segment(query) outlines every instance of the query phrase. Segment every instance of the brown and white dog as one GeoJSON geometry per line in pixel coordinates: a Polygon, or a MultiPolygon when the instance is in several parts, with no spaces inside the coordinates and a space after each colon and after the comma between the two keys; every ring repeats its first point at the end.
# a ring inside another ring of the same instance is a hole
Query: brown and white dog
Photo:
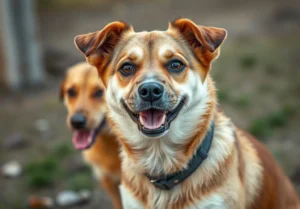
{"type": "Polygon", "coordinates": [[[121,202],[118,186],[120,182],[120,171],[119,146],[116,137],[111,131],[106,121],[105,117],[107,110],[106,103],[104,97],[104,87],[102,83],[98,78],[96,68],[85,62],[76,64],[69,69],[65,78],[61,86],[60,95],[60,99],[63,100],[68,112],[67,123],[70,129],[73,130],[73,144],[76,149],[81,150],[85,160],[92,168],[96,177],[102,184],[110,196],[115,209],[122,209],[121,202]]]}
{"type": "Polygon", "coordinates": [[[85,55],[88,62],[97,67],[98,72],[106,87],[109,120],[119,137],[122,146],[122,179],[121,194],[124,208],[147,209],[257,209],[300,209],[300,204],[297,195],[291,183],[265,148],[255,139],[244,131],[236,127],[217,107],[216,89],[209,73],[213,60],[219,56],[220,46],[226,37],[226,30],[220,28],[200,26],[187,19],[178,19],[170,23],[167,31],[135,32],[131,26],[121,22],[113,22],[104,27],[101,31],[77,36],[74,41],[78,49],[85,55]],[[174,181],[175,186],[167,189],[163,189],[157,186],[155,178],[178,176],[193,168],[189,167],[200,147],[204,146],[205,140],[211,135],[212,142],[207,157],[190,176],[183,181],[174,181]]]}

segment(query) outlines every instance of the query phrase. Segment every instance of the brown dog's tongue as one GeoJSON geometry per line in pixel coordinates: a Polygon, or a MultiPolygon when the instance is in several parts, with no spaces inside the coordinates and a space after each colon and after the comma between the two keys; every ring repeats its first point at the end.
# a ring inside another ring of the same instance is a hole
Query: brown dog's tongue
{"type": "Polygon", "coordinates": [[[75,131],[73,134],[73,136],[72,141],[75,148],[79,150],[85,149],[89,146],[91,142],[91,138],[93,133],[93,131],[82,130],[80,131],[75,131]]]}
{"type": "Polygon", "coordinates": [[[164,124],[165,120],[165,111],[157,110],[149,109],[151,110],[148,110],[140,112],[140,121],[142,125],[144,125],[145,128],[150,129],[156,129],[160,127],[160,126],[164,124]]]}

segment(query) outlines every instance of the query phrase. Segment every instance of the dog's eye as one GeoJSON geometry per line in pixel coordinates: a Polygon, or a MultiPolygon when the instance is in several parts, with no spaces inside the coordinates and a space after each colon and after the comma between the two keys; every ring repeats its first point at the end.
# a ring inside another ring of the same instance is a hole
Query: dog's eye
{"type": "Polygon", "coordinates": [[[167,69],[170,71],[175,72],[181,72],[185,67],[185,66],[181,61],[177,60],[173,60],[167,65],[167,69]]]}
{"type": "Polygon", "coordinates": [[[103,95],[103,90],[102,90],[98,89],[100,90],[95,91],[93,95],[94,98],[101,98],[103,95]]]}
{"type": "Polygon", "coordinates": [[[124,63],[119,70],[120,72],[123,76],[127,76],[132,75],[135,71],[136,70],[134,65],[130,63],[124,63]]]}
{"type": "Polygon", "coordinates": [[[67,93],[69,97],[75,97],[76,95],[77,94],[75,89],[73,88],[71,88],[67,90],[67,93]]]}

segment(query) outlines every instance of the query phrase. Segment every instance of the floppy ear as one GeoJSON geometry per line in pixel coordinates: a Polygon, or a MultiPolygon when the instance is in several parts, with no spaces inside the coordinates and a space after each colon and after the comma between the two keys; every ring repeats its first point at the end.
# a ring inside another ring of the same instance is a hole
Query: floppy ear
{"type": "Polygon", "coordinates": [[[65,81],[66,80],[62,81],[61,86],[60,84],[59,95],[59,100],[62,101],[64,100],[64,91],[65,81]]]}
{"type": "Polygon", "coordinates": [[[221,28],[209,27],[198,25],[188,19],[178,19],[170,23],[169,27],[177,30],[190,46],[195,54],[200,60],[202,64],[207,65],[205,66],[210,67],[211,61],[217,57],[219,53],[219,48],[222,43],[225,39],[227,34],[226,30],[221,28]]]}
{"type": "Polygon", "coordinates": [[[101,31],[76,36],[74,40],[76,46],[85,56],[88,63],[97,67],[99,75],[102,72],[109,62],[114,49],[121,37],[124,32],[132,28],[124,22],[112,22],[104,27],[101,31]]]}

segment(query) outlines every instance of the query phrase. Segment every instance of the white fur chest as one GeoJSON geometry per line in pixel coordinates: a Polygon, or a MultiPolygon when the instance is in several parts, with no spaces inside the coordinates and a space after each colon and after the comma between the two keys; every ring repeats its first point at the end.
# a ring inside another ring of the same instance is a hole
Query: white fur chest
{"type": "Polygon", "coordinates": [[[123,208],[124,209],[144,209],[144,208],[141,202],[138,201],[124,186],[120,185],[119,188],[122,202],[123,208]]]}
{"type": "MultiPolygon", "coordinates": [[[[195,204],[196,205],[191,205],[184,208],[186,209],[228,209],[224,200],[223,197],[217,194],[213,194],[215,195],[208,196],[195,204]]],[[[142,203],[135,198],[124,186],[120,185],[120,191],[122,200],[123,208],[126,209],[145,209],[142,203]]]]}
{"type": "Polygon", "coordinates": [[[215,195],[207,196],[209,197],[203,199],[194,205],[186,207],[186,209],[228,209],[228,208],[225,203],[224,199],[220,195],[214,194],[215,195]]]}

